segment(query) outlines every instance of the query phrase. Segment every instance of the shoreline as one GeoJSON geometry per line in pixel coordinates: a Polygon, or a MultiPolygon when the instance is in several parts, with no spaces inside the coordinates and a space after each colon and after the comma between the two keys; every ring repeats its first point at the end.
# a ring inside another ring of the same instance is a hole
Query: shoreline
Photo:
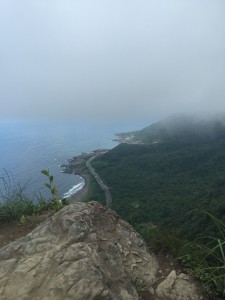
{"type": "Polygon", "coordinates": [[[71,159],[68,159],[68,163],[66,164],[61,165],[61,168],[64,168],[62,172],[77,175],[83,178],[85,182],[84,186],[78,191],[69,197],[68,198],[69,203],[72,204],[77,202],[84,201],[84,197],[88,194],[88,192],[90,184],[90,176],[93,176],[92,175],[89,171],[87,166],[86,165],[87,160],[91,158],[93,156],[99,155],[107,152],[109,150],[103,149],[98,149],[91,152],[78,154],[71,159]],[[83,169],[83,165],[85,162],[85,169],[83,169]]]}
{"type": "Polygon", "coordinates": [[[69,204],[73,204],[77,202],[81,202],[88,193],[89,188],[90,184],[90,174],[87,173],[87,170],[82,170],[81,165],[85,160],[88,157],[94,154],[92,153],[82,153],[75,156],[71,159],[67,159],[67,164],[64,164],[60,166],[63,170],[63,172],[69,174],[73,174],[81,177],[84,181],[85,182],[83,187],[66,199],[69,201],[69,204]]]}
{"type": "Polygon", "coordinates": [[[90,175],[89,175],[86,173],[82,173],[80,172],[79,174],[75,173],[75,175],[78,175],[84,179],[85,183],[83,187],[78,191],[72,195],[68,198],[69,204],[74,204],[74,203],[83,201],[83,199],[87,194],[89,189],[90,183],[90,175]]]}

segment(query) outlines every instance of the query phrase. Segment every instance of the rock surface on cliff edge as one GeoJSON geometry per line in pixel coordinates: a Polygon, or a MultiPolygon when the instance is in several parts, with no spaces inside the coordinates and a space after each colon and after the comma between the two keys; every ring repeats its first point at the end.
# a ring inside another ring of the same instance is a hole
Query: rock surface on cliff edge
{"type": "Polygon", "coordinates": [[[159,267],[156,258],[149,253],[143,241],[130,225],[124,221],[113,211],[101,206],[96,202],[84,203],[80,202],[66,207],[38,227],[26,236],[6,246],[0,250],[0,300],[13,300],[17,299],[24,300],[62,300],[84,300],[88,299],[103,300],[132,300],[139,299],[140,293],[144,291],[146,299],[189,299],[196,300],[203,299],[194,283],[186,276],[178,275],[173,271],[164,279],[157,277],[159,267]]]}

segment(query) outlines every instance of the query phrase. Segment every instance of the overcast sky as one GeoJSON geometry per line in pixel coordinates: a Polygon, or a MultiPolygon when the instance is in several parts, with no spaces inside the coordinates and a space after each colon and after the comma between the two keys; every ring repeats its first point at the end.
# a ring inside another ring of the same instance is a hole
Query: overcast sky
{"type": "Polygon", "coordinates": [[[219,0],[22,0],[0,0],[0,118],[43,117],[96,117],[121,118],[129,117],[136,118],[152,116],[165,116],[176,112],[216,111],[225,111],[225,0],[219,0]]]}

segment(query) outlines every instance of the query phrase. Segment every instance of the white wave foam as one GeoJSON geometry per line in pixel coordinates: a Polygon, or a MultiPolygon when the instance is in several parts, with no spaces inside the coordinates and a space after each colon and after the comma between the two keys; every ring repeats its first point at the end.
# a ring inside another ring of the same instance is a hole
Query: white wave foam
{"type": "Polygon", "coordinates": [[[64,193],[63,197],[66,198],[70,197],[71,196],[76,193],[84,187],[85,183],[85,181],[82,181],[82,182],[72,187],[68,192],[64,193]]]}

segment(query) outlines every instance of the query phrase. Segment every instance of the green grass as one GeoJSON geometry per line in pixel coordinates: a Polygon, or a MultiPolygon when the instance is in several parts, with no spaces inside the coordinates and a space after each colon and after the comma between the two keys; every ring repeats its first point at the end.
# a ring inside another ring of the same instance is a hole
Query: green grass
{"type": "Polygon", "coordinates": [[[28,216],[48,210],[57,211],[62,208],[64,204],[68,202],[58,196],[56,185],[52,185],[54,177],[49,175],[49,173],[43,174],[48,177],[51,183],[44,183],[48,189],[47,184],[49,185],[52,193],[52,198],[46,200],[40,195],[35,203],[34,199],[29,198],[26,194],[26,188],[27,184],[23,186],[15,182],[13,175],[9,171],[4,170],[3,174],[0,178],[0,187],[1,185],[0,194],[0,222],[10,222],[14,220],[23,221],[28,216]]]}
{"type": "Polygon", "coordinates": [[[222,299],[225,299],[225,223],[214,216],[211,213],[205,212],[212,221],[214,225],[217,229],[217,236],[211,236],[203,237],[204,243],[202,247],[202,242],[197,244],[203,254],[205,253],[204,257],[201,259],[199,268],[197,270],[206,274],[206,278],[205,282],[215,287],[216,291],[221,295],[222,299]]]}
{"type": "Polygon", "coordinates": [[[32,215],[35,211],[35,206],[31,200],[26,198],[22,195],[20,195],[16,198],[10,199],[0,204],[0,222],[5,221],[20,220],[21,217],[27,215],[32,215]]]}
{"type": "Polygon", "coordinates": [[[35,209],[35,206],[32,200],[27,197],[25,193],[26,185],[22,186],[20,184],[16,184],[12,174],[4,170],[4,174],[0,177],[2,190],[0,192],[0,222],[10,221],[15,220],[19,220],[24,215],[32,215],[35,209]]]}
{"type": "Polygon", "coordinates": [[[142,224],[136,227],[137,230],[142,236],[148,244],[151,250],[156,253],[159,252],[169,253],[183,266],[187,273],[201,280],[203,284],[212,296],[212,299],[225,299],[225,223],[217,218],[209,212],[202,211],[201,213],[206,215],[211,221],[216,233],[214,236],[200,236],[193,241],[183,240],[179,234],[173,231],[159,228],[150,224],[142,224]]]}
{"type": "Polygon", "coordinates": [[[179,234],[174,231],[157,227],[150,223],[148,224],[140,224],[139,226],[135,226],[135,228],[140,234],[143,238],[148,244],[149,248],[154,252],[158,253],[159,252],[170,252],[174,257],[178,257],[180,253],[179,252],[184,242],[179,236],[179,234]]]}

